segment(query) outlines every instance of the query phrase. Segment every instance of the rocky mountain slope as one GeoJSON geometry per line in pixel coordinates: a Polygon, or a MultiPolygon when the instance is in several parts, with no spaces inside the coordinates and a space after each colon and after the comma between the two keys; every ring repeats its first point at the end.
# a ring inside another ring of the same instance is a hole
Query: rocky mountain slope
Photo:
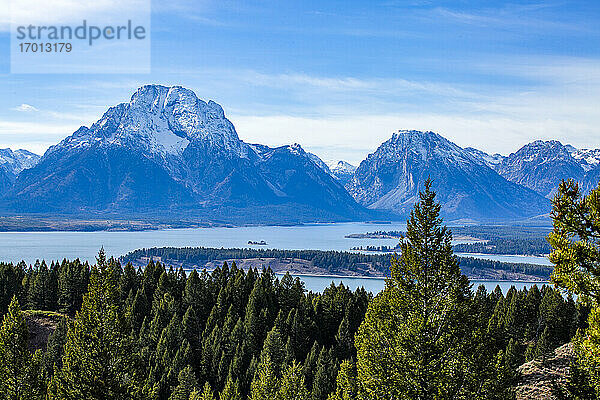
{"type": "Polygon", "coordinates": [[[497,165],[501,163],[505,157],[498,153],[492,154],[488,154],[480,150],[476,149],[472,147],[468,147],[463,149],[471,154],[471,155],[487,165],[488,166],[494,169],[497,165]]]}
{"type": "Polygon", "coordinates": [[[6,191],[13,185],[17,175],[25,169],[33,167],[39,160],[40,156],[26,150],[20,149],[14,151],[8,148],[6,149],[0,149],[0,191],[6,191]]]}
{"type": "Polygon", "coordinates": [[[504,158],[495,168],[502,176],[511,181],[529,188],[548,198],[553,197],[561,181],[565,179],[573,179],[581,184],[585,192],[598,185],[598,181],[600,177],[600,150],[575,149],[574,147],[554,140],[548,141],[537,140],[524,146],[515,152],[504,158]]]}
{"type": "Polygon", "coordinates": [[[271,148],[261,145],[250,145],[240,140],[232,123],[227,119],[221,106],[211,101],[205,103],[187,88],[148,85],[138,89],[129,102],[112,107],[91,127],[82,127],[46,152],[37,165],[20,173],[12,188],[2,201],[9,209],[24,212],[95,213],[164,213],[172,216],[206,214],[216,218],[227,218],[225,214],[258,207],[276,207],[277,212],[290,213],[300,210],[309,220],[336,220],[355,219],[367,214],[333,177],[319,168],[299,145],[271,148]]]}
{"type": "Polygon", "coordinates": [[[343,161],[339,161],[329,166],[329,167],[333,176],[344,186],[352,179],[357,168],[357,167],[347,162],[343,161]]]}
{"type": "Polygon", "coordinates": [[[552,400],[559,399],[555,389],[557,386],[564,390],[565,384],[570,375],[570,365],[574,358],[573,343],[566,343],[556,349],[548,355],[544,364],[541,359],[533,360],[522,365],[517,369],[521,375],[516,388],[516,400],[552,400]]]}
{"type": "Polygon", "coordinates": [[[543,141],[539,140],[524,146],[504,159],[497,167],[497,171],[504,177],[511,181],[527,187],[549,198],[553,197],[559,184],[562,179],[572,178],[578,181],[582,180],[585,172],[578,161],[571,156],[571,152],[558,141],[543,141]]]}
{"type": "Polygon", "coordinates": [[[418,194],[427,178],[431,177],[434,182],[433,189],[437,192],[443,214],[451,218],[504,219],[528,217],[548,213],[550,209],[549,201],[533,191],[524,187],[508,181],[499,175],[484,162],[469,151],[464,149],[433,132],[407,131],[398,131],[360,164],[350,182],[346,185],[347,189],[359,203],[373,209],[391,210],[400,214],[408,213],[418,198],[418,194]]]}

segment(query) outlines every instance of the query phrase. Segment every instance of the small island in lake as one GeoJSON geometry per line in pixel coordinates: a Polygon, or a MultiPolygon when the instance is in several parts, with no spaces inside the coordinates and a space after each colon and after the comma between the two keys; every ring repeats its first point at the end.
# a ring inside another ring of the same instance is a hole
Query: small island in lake
{"type": "Polygon", "coordinates": [[[267,242],[263,240],[259,241],[261,242],[253,241],[248,241],[248,245],[260,245],[262,246],[267,245],[267,242]]]}

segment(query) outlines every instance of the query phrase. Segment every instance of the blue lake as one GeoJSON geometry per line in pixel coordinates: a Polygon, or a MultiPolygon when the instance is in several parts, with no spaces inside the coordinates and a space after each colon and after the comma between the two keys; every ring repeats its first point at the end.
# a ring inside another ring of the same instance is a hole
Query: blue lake
{"type": "MultiPolygon", "coordinates": [[[[166,246],[181,247],[198,247],[235,248],[243,247],[289,249],[309,249],[346,251],[355,246],[395,246],[397,239],[365,239],[345,238],[347,234],[377,231],[404,230],[406,226],[402,223],[382,224],[360,223],[338,223],[334,224],[314,224],[298,226],[269,226],[176,229],[130,232],[0,232],[0,261],[9,262],[18,262],[22,260],[30,264],[39,259],[52,260],[73,259],[77,258],[94,263],[98,250],[103,247],[108,255],[119,257],[135,249],[166,246]],[[267,246],[250,246],[247,241],[263,241],[267,242],[267,246]]],[[[363,286],[370,291],[377,292],[384,287],[383,279],[343,278],[343,282],[353,288],[363,286]]],[[[475,255],[480,258],[497,259],[502,261],[547,264],[548,259],[541,257],[483,255],[475,255]]],[[[302,276],[308,290],[320,291],[334,280],[338,283],[341,278],[302,276]]],[[[493,290],[497,282],[485,283],[493,290]]],[[[506,288],[510,287],[510,283],[501,282],[506,288]]]]}
{"type": "MultiPolygon", "coordinates": [[[[310,291],[319,292],[326,288],[333,282],[336,284],[342,283],[353,290],[362,287],[373,293],[377,293],[383,289],[385,285],[385,280],[381,278],[344,277],[308,276],[304,275],[299,277],[305,284],[305,288],[310,291]]],[[[475,291],[479,285],[483,284],[488,292],[493,291],[498,285],[505,294],[512,285],[519,289],[526,287],[531,287],[535,283],[526,282],[492,281],[471,280],[473,291],[475,291]]],[[[535,282],[539,286],[543,285],[543,283],[535,282]]],[[[276,274],[281,278],[282,274],[276,274]]]]}
{"type": "Polygon", "coordinates": [[[492,254],[470,253],[454,253],[457,255],[463,257],[481,258],[486,259],[497,261],[513,263],[525,263],[543,265],[549,266],[553,265],[547,257],[534,256],[520,255],[508,255],[492,254]]]}
{"type": "Polygon", "coordinates": [[[23,260],[30,264],[39,259],[54,260],[79,258],[90,262],[94,261],[99,249],[103,246],[107,255],[120,256],[135,249],[166,246],[183,247],[248,248],[306,249],[347,251],[354,246],[382,245],[393,246],[397,243],[397,239],[362,239],[344,238],[347,234],[381,230],[405,230],[406,224],[335,223],[337,224],[316,224],[297,226],[269,226],[201,228],[157,230],[150,231],[128,232],[0,232],[0,261],[17,262],[23,260]],[[247,241],[266,241],[267,246],[250,246],[247,241]]]}

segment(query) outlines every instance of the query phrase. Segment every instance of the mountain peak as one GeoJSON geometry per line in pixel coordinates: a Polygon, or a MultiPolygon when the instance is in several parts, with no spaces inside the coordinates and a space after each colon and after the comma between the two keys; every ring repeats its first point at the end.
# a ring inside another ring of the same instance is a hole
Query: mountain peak
{"type": "Polygon", "coordinates": [[[14,175],[18,175],[22,170],[30,168],[36,164],[39,160],[40,156],[24,149],[13,150],[9,148],[4,149],[0,149],[0,168],[2,168],[14,175]]]}
{"type": "Polygon", "coordinates": [[[570,178],[581,180],[585,172],[580,162],[573,157],[573,148],[556,140],[536,140],[525,145],[507,157],[498,165],[497,170],[502,176],[511,181],[529,188],[548,198],[553,197],[561,180],[570,178]]]}
{"type": "Polygon", "coordinates": [[[373,153],[364,160],[357,169],[351,181],[346,184],[346,188],[358,202],[370,208],[390,210],[403,214],[409,211],[417,199],[424,181],[428,178],[434,179],[434,187],[443,205],[443,213],[448,216],[467,216],[475,218],[516,217],[543,214],[548,204],[547,200],[533,192],[513,184],[501,177],[483,161],[482,157],[471,150],[464,149],[438,134],[430,131],[401,130],[396,132],[373,153]]]}
{"type": "Polygon", "coordinates": [[[52,147],[49,152],[72,148],[96,146],[112,147],[117,146],[141,149],[148,155],[158,155],[162,157],[181,154],[192,143],[198,146],[224,150],[243,156],[247,153],[247,147],[240,141],[233,125],[225,116],[223,108],[212,100],[207,102],[200,100],[192,90],[180,86],[146,85],[139,88],[131,97],[130,101],[109,108],[100,119],[89,128],[82,127],[58,145],[52,147]]]}
{"type": "Polygon", "coordinates": [[[411,140],[411,141],[420,140],[442,139],[444,138],[434,132],[430,131],[408,130],[398,130],[392,134],[392,138],[388,141],[393,142],[411,140]]]}
{"type": "Polygon", "coordinates": [[[433,157],[445,164],[449,163],[453,163],[460,166],[464,166],[473,163],[482,163],[479,159],[475,157],[470,153],[437,133],[430,131],[406,130],[400,130],[393,133],[391,138],[380,145],[378,149],[367,157],[369,159],[378,159],[380,163],[394,162],[399,159],[405,160],[414,158],[423,161],[433,157]]]}

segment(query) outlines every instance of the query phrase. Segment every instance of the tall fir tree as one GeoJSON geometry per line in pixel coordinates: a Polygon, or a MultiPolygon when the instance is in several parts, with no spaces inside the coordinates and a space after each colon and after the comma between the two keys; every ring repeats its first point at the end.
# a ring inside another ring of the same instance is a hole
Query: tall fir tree
{"type": "Polygon", "coordinates": [[[386,287],[370,304],[367,313],[356,337],[358,379],[364,399],[435,399],[455,398],[460,394],[465,380],[466,360],[469,349],[470,318],[469,314],[470,292],[468,279],[461,274],[457,260],[452,251],[452,234],[441,224],[440,205],[436,202],[431,180],[427,180],[424,191],[420,192],[420,200],[415,206],[408,221],[406,238],[400,243],[401,255],[391,261],[391,276],[386,282],[386,287]]]}
{"type": "Polygon", "coordinates": [[[270,359],[268,357],[263,360],[260,363],[254,378],[251,384],[249,400],[273,400],[277,395],[279,387],[279,381],[274,371],[273,365],[270,359]]]}
{"type": "Polygon", "coordinates": [[[222,391],[219,396],[219,400],[242,400],[242,396],[240,392],[239,382],[236,378],[235,382],[230,375],[227,379],[224,387],[222,391]]]}
{"type": "Polygon", "coordinates": [[[41,364],[41,351],[32,354],[29,350],[28,343],[29,334],[26,322],[16,297],[11,301],[0,328],[0,399],[20,400],[31,399],[43,399],[43,382],[40,382],[41,364]]]}
{"type": "Polygon", "coordinates": [[[553,221],[553,229],[548,238],[553,250],[549,257],[555,267],[550,280],[558,286],[578,296],[579,300],[591,309],[588,319],[588,328],[575,341],[579,367],[586,371],[597,398],[600,398],[600,184],[584,196],[576,182],[569,180],[560,184],[556,195],[553,200],[553,208],[551,214],[553,221]]]}
{"type": "Polygon", "coordinates": [[[336,390],[328,396],[328,400],[358,400],[358,391],[356,379],[356,372],[355,365],[346,359],[341,364],[336,380],[336,390]]]}
{"type": "Polygon", "coordinates": [[[188,400],[190,396],[198,387],[198,382],[192,368],[188,365],[179,373],[178,378],[178,384],[173,390],[168,400],[188,400]]]}
{"type": "Polygon", "coordinates": [[[137,375],[139,366],[134,362],[128,328],[125,322],[120,305],[120,294],[118,288],[118,278],[113,268],[108,266],[103,252],[98,256],[98,265],[92,269],[88,293],[84,296],[81,309],[77,314],[68,332],[61,369],[56,371],[49,386],[49,399],[86,399],[95,400],[114,399],[123,400],[135,398],[139,385],[137,375]]]}
{"type": "Polygon", "coordinates": [[[308,392],[305,386],[301,366],[294,361],[285,371],[282,376],[281,383],[277,396],[277,400],[308,400],[309,398],[308,392]]]}
{"type": "Polygon", "coordinates": [[[215,398],[212,390],[210,385],[207,381],[201,391],[197,390],[196,390],[190,395],[189,400],[215,400],[215,398]]]}
{"type": "Polygon", "coordinates": [[[33,355],[28,348],[28,328],[16,297],[13,297],[7,312],[4,316],[2,325],[0,329],[0,399],[13,400],[41,399],[43,391],[39,379],[40,351],[33,355]]]}

